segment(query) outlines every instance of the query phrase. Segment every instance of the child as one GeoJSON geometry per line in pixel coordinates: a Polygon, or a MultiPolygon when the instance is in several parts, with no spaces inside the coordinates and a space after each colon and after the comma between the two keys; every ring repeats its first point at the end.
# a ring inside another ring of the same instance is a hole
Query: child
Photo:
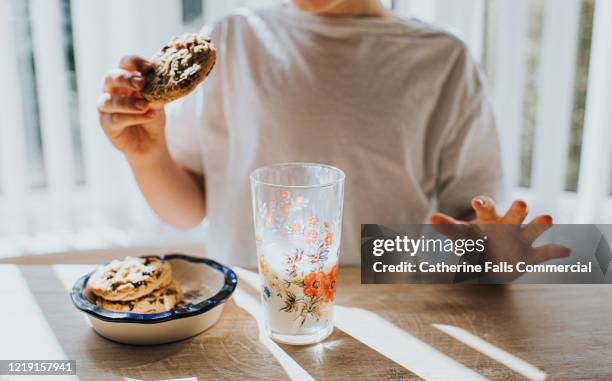
{"type": "MultiPolygon", "coordinates": [[[[491,197],[498,196],[502,183],[499,143],[480,71],[459,39],[420,21],[400,18],[387,11],[378,0],[294,0],[292,4],[258,11],[240,11],[217,22],[208,31],[218,51],[217,63],[209,78],[195,92],[168,107],[167,115],[163,107],[148,104],[139,95],[149,63],[140,57],[125,57],[118,68],[108,73],[99,106],[101,124],[109,139],[125,156],[146,199],[163,220],[177,228],[195,227],[207,216],[206,237],[207,256],[246,266],[255,266],[256,259],[248,174],[257,167],[275,163],[300,161],[326,163],[346,172],[345,207],[341,262],[355,264],[360,262],[360,223],[402,224],[426,222],[429,211],[435,208],[440,212],[429,217],[430,223],[460,223],[453,218],[469,218],[470,204],[476,212],[476,222],[522,223],[528,211],[524,202],[516,200],[504,217],[497,217],[491,197]]],[[[550,225],[551,216],[539,216],[533,222],[550,225]]]]}

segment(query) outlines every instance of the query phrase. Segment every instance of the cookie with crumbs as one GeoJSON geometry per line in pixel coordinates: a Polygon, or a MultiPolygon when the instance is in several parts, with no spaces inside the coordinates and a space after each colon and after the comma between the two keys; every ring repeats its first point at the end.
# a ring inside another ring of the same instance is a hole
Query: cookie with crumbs
{"type": "Polygon", "coordinates": [[[209,40],[196,34],[184,34],[173,39],[153,56],[151,60],[152,68],[149,72],[145,73],[145,85],[140,94],[148,101],[152,103],[169,103],[186,95],[192,91],[208,76],[216,61],[216,49],[209,40]]]}
{"type": "Polygon", "coordinates": [[[133,313],[148,314],[164,312],[170,310],[175,307],[177,303],[181,301],[182,295],[180,286],[176,281],[172,281],[167,287],[156,290],[149,294],[135,300],[123,301],[110,301],[100,298],[96,298],[96,305],[106,310],[117,312],[128,312],[133,313]]]}
{"type": "Polygon", "coordinates": [[[110,301],[130,301],[138,299],[159,289],[164,288],[170,284],[173,278],[172,269],[169,263],[156,257],[127,257],[123,260],[114,260],[107,264],[100,267],[90,276],[87,287],[98,297],[110,301]]]}

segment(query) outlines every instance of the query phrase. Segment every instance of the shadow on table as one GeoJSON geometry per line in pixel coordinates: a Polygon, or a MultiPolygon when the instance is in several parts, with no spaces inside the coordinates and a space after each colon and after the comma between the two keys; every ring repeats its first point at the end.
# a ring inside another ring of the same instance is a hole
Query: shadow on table
{"type": "MultiPolygon", "coordinates": [[[[487,332],[498,328],[487,326],[487,320],[474,321],[482,311],[498,309],[497,314],[512,317],[512,298],[505,287],[456,286],[431,294],[432,298],[415,297],[418,290],[406,288],[406,293],[393,297],[383,297],[360,301],[349,298],[351,308],[338,305],[336,309],[336,328],[331,336],[322,343],[303,347],[280,345],[281,349],[307,374],[317,379],[342,379],[346,378],[393,379],[433,378],[454,375],[456,379],[482,379],[481,375],[472,369],[474,360],[489,369],[495,367],[476,355],[465,356],[465,345],[449,338],[432,325],[437,323],[465,327],[468,331],[477,332],[476,326],[487,332]],[[406,316],[399,316],[387,303],[408,303],[411,308],[402,310],[406,316]],[[463,346],[460,351],[440,349],[440,342],[463,346]]],[[[126,377],[141,379],[167,379],[199,376],[204,378],[243,379],[287,379],[286,367],[262,345],[257,322],[248,312],[231,301],[227,304],[222,319],[211,329],[195,337],[180,342],[156,346],[132,346],[112,342],[97,335],[80,312],[73,308],[67,293],[65,298],[50,297],[59,292],[67,291],[55,272],[48,267],[20,266],[22,274],[67,358],[78,359],[77,372],[89,379],[105,380],[126,377]]],[[[258,298],[259,289],[250,287],[245,274],[241,281],[251,299],[258,298]]],[[[497,364],[496,373],[510,375],[510,370],[497,364]]]]}
{"type": "Polygon", "coordinates": [[[360,379],[365,378],[379,380],[406,380],[421,379],[409,370],[403,367],[355,339],[340,329],[335,328],[331,336],[321,343],[307,346],[295,346],[279,344],[287,353],[315,379],[360,379]],[[347,372],[347,366],[338,366],[338,364],[350,364],[350,372],[347,372]],[[363,359],[358,362],[354,359],[363,359]]]}
{"type": "MultiPolygon", "coordinates": [[[[298,373],[316,378],[335,379],[356,378],[383,379],[408,379],[422,377],[426,379],[460,379],[473,380],[484,379],[480,374],[432,345],[431,341],[421,339],[411,333],[410,327],[400,327],[390,322],[399,316],[384,317],[371,311],[403,310],[398,308],[397,303],[391,308],[383,302],[393,293],[386,294],[382,292],[379,298],[350,298],[349,305],[361,305],[364,301],[368,308],[348,308],[337,304],[335,308],[335,329],[333,334],[323,342],[313,345],[299,347],[272,343],[266,337],[259,339],[266,343],[277,359],[289,373],[291,369],[298,373]],[[275,347],[280,347],[283,352],[279,354],[275,347]]],[[[263,319],[261,307],[255,300],[259,298],[259,279],[256,273],[242,269],[235,269],[240,278],[240,287],[236,297],[237,303],[259,320],[263,319]]],[[[419,305],[423,316],[430,317],[429,312],[433,312],[437,306],[446,304],[446,310],[452,310],[452,301],[438,298],[429,303],[419,305]]],[[[415,297],[415,289],[407,289],[407,293],[398,292],[399,299],[415,297]]],[[[415,327],[418,331],[424,327],[434,332],[427,318],[415,327]]],[[[504,293],[504,288],[499,288],[497,292],[504,293]]],[[[395,292],[399,288],[394,286],[395,292]]]]}

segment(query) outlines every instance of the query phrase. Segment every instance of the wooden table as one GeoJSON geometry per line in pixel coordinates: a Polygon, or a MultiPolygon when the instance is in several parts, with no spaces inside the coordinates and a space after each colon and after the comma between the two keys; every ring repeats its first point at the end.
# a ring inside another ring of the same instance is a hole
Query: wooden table
{"type": "Polygon", "coordinates": [[[67,293],[75,279],[93,267],[88,265],[0,265],[0,359],[76,359],[79,378],[83,380],[109,380],[129,378],[153,380],[195,377],[199,380],[284,380],[310,376],[317,380],[442,379],[544,379],[612,379],[612,288],[605,285],[523,285],[501,286],[450,285],[360,285],[358,268],[341,268],[338,290],[336,328],[331,337],[321,344],[303,347],[280,346],[272,347],[259,337],[257,321],[252,316],[252,306],[246,310],[237,305],[258,300],[257,291],[242,276],[239,294],[227,304],[221,320],[211,329],[193,338],[167,345],[142,347],[117,344],[98,336],[90,327],[83,314],[72,306],[67,293]]]}

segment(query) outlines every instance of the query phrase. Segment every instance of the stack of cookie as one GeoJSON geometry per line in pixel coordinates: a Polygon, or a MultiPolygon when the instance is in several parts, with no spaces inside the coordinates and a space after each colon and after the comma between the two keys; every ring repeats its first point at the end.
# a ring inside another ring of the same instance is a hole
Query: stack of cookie
{"type": "Polygon", "coordinates": [[[97,269],[90,277],[87,286],[96,297],[96,305],[106,310],[118,312],[128,312],[146,314],[163,312],[172,309],[180,301],[182,296],[180,286],[177,282],[173,280],[172,269],[169,263],[161,260],[156,257],[128,257],[123,260],[115,260],[97,269]]]}

